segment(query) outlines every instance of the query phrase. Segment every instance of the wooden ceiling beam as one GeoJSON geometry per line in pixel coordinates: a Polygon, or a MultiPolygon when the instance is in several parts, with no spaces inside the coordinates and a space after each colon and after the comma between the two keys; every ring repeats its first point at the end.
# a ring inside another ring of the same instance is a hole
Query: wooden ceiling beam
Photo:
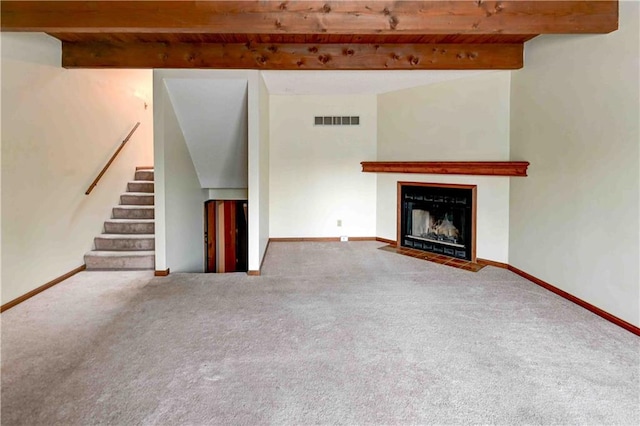
{"type": "Polygon", "coordinates": [[[498,0],[400,1],[359,0],[351,1],[155,1],[5,1],[0,12],[1,31],[74,32],[196,33],[309,34],[490,34],[607,33],[618,28],[618,0],[543,0],[498,0]]]}
{"type": "Polygon", "coordinates": [[[73,43],[63,42],[62,65],[68,68],[200,68],[282,70],[448,70],[471,69],[520,69],[523,64],[523,44],[359,44],[268,44],[168,43],[151,42],[143,43],[73,43]]]}

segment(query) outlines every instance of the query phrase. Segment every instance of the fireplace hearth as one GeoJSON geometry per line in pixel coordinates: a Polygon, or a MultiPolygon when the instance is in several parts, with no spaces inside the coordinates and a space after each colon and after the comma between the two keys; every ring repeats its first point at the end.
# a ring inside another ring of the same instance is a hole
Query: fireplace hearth
{"type": "Polygon", "coordinates": [[[398,231],[399,246],[420,250],[454,258],[475,262],[475,198],[476,186],[467,185],[427,184],[399,182],[399,227],[398,231]]]}

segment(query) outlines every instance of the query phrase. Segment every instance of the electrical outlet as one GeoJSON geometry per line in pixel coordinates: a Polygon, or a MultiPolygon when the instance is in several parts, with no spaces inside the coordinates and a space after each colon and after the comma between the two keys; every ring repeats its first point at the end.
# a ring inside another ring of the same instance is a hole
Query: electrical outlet
{"type": "Polygon", "coordinates": [[[348,240],[348,236],[341,236],[340,239],[341,242],[347,242],[348,240]]]}
{"type": "Polygon", "coordinates": [[[337,226],[340,227],[342,226],[342,220],[338,219],[337,222],[337,226]]]}

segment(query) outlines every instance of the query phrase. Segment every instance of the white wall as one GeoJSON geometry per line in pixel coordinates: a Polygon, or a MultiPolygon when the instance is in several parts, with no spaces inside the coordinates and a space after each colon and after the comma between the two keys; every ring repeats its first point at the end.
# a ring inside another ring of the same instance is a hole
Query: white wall
{"type": "Polygon", "coordinates": [[[179,124],[165,86],[164,79],[189,79],[205,83],[209,80],[246,80],[248,89],[247,102],[248,127],[247,132],[248,182],[247,195],[249,207],[248,266],[249,270],[258,270],[264,251],[260,249],[261,221],[261,185],[259,117],[259,72],[238,70],[154,70],[154,95],[159,98],[154,117],[155,133],[156,205],[156,268],[195,272],[204,271],[204,201],[211,196],[227,195],[235,200],[243,193],[244,188],[220,188],[202,189],[179,124]]]}
{"type": "Polygon", "coordinates": [[[335,237],[343,235],[354,237],[376,237],[375,221],[376,175],[361,173],[360,161],[373,161],[376,156],[376,95],[352,96],[272,96],[270,106],[270,237],[335,237]],[[314,126],[314,116],[348,116],[360,116],[360,126],[314,126]],[[342,227],[337,227],[337,220],[342,220],[342,227]]]}
{"type": "Polygon", "coordinates": [[[260,133],[259,147],[260,165],[260,209],[259,256],[260,263],[265,255],[269,239],[269,224],[270,220],[269,209],[270,196],[269,177],[270,169],[269,165],[270,159],[270,112],[269,108],[270,104],[269,93],[262,75],[259,80],[259,91],[260,101],[259,105],[260,133]]]}
{"type": "MultiPolygon", "coordinates": [[[[159,269],[169,268],[174,272],[204,272],[204,203],[208,194],[208,190],[202,189],[174,108],[165,85],[160,98],[163,104],[162,111],[162,119],[156,124],[163,127],[161,132],[164,140],[163,184],[164,234],[166,249],[166,265],[159,269]]],[[[160,151],[157,145],[155,151],[160,151]]]]}
{"type": "Polygon", "coordinates": [[[247,79],[177,79],[165,79],[165,83],[184,136],[202,188],[246,189],[248,177],[247,162],[247,79]]]}
{"type": "Polygon", "coordinates": [[[264,252],[261,247],[261,225],[264,221],[263,214],[261,207],[263,203],[263,196],[268,193],[268,182],[264,182],[262,176],[265,172],[261,169],[265,161],[261,150],[260,129],[261,125],[260,116],[260,83],[261,77],[258,71],[247,71],[248,85],[248,97],[247,101],[248,119],[248,177],[249,181],[248,188],[248,206],[249,210],[248,231],[248,271],[259,271],[264,252]]]}
{"type": "Polygon", "coordinates": [[[234,189],[224,188],[222,189],[208,189],[208,200],[248,200],[248,189],[234,189]]]}
{"type": "Polygon", "coordinates": [[[2,304],[10,301],[83,264],[83,255],[92,248],[94,237],[101,233],[104,220],[108,218],[121,193],[126,191],[126,182],[133,179],[135,167],[153,165],[152,108],[144,109],[144,101],[151,105],[151,72],[143,70],[66,70],[60,67],[61,46],[59,41],[43,34],[2,33],[2,155],[1,173],[2,177],[2,304]],[[83,193],[137,121],[142,122],[140,127],[92,193],[88,196],[83,193]]]}
{"type": "Polygon", "coordinates": [[[586,36],[543,36],[526,43],[524,69],[512,74],[511,155],[513,160],[531,161],[530,177],[511,181],[510,264],[635,325],[640,325],[639,228],[640,157],[639,42],[639,7],[637,3],[624,1],[620,3],[620,29],[608,35],[586,36]]]}
{"type": "MultiPolygon", "coordinates": [[[[467,78],[378,95],[378,161],[500,161],[509,159],[509,93],[510,76],[508,72],[495,72],[467,78]]],[[[508,263],[509,178],[500,177],[408,174],[390,174],[380,173],[377,180],[377,236],[393,240],[397,239],[397,181],[403,181],[466,184],[477,185],[477,257],[508,263]]]]}

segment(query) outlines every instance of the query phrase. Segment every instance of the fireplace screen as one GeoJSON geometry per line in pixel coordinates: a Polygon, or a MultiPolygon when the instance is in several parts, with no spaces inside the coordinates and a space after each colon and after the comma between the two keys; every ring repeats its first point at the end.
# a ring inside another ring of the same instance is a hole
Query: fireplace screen
{"type": "Polygon", "coordinates": [[[467,260],[471,260],[471,250],[473,189],[426,186],[411,186],[403,185],[401,191],[401,245],[407,247],[467,260]]]}

